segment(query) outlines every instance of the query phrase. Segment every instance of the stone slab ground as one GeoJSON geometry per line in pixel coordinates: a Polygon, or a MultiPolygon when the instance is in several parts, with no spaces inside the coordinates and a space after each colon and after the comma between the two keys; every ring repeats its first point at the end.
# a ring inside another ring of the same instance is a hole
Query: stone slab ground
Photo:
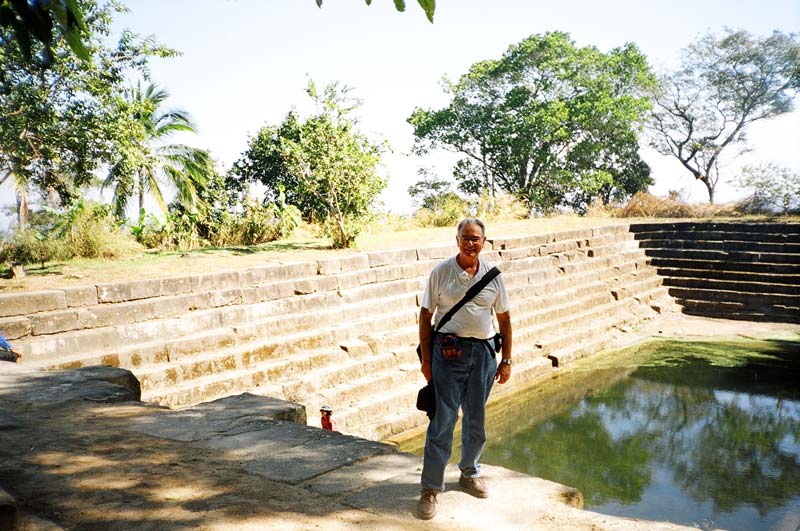
{"type": "Polygon", "coordinates": [[[678,530],[681,526],[616,518],[580,510],[581,494],[572,488],[489,465],[483,470],[493,494],[488,500],[478,500],[457,489],[457,470],[448,470],[448,485],[454,486],[440,497],[440,512],[432,523],[418,520],[415,514],[421,458],[399,452],[392,446],[298,424],[287,419],[302,420],[304,411],[289,403],[252,395],[238,395],[175,412],[138,402],[139,388],[123,369],[105,368],[45,372],[7,363],[0,369],[0,483],[16,504],[4,503],[0,528],[26,530],[254,530],[359,529],[402,530],[411,529],[478,530],[495,529],[678,530]]]}

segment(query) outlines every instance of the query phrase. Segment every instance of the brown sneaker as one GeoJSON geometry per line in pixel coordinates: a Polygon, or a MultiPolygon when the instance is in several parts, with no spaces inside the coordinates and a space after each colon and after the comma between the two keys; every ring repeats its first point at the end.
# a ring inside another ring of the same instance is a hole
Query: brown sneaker
{"type": "Polygon", "coordinates": [[[478,477],[472,478],[462,474],[459,479],[459,486],[463,488],[468,493],[479,498],[486,498],[489,496],[489,492],[485,482],[482,478],[478,477]]]}
{"type": "Polygon", "coordinates": [[[418,504],[418,509],[419,517],[424,520],[432,519],[435,516],[437,507],[437,491],[425,488],[422,488],[420,498],[418,504]]]}

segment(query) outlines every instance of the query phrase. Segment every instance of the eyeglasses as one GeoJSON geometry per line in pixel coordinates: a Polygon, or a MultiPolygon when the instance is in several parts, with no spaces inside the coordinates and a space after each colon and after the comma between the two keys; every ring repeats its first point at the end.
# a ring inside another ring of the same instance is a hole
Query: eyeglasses
{"type": "Polygon", "coordinates": [[[482,243],[484,239],[483,237],[459,237],[460,241],[465,244],[467,243],[471,243],[475,245],[478,244],[482,243]]]}

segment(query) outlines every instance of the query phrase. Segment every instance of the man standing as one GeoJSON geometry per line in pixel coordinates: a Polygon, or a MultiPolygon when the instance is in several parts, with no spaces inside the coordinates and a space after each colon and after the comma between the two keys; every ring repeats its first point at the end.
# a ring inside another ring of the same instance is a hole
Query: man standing
{"type": "Polygon", "coordinates": [[[436,513],[437,494],[444,491],[444,472],[451,453],[454,428],[458,417],[458,409],[462,408],[462,449],[459,486],[479,499],[488,497],[488,489],[480,474],[479,458],[486,442],[485,419],[485,406],[494,381],[504,384],[510,378],[512,359],[512,335],[508,298],[502,277],[498,276],[453,315],[439,331],[432,333],[431,320],[435,314],[436,322],[465,295],[470,286],[478,282],[493,267],[478,257],[486,240],[484,223],[477,218],[466,218],[459,223],[457,233],[458,255],[443,261],[434,268],[429,277],[420,309],[419,330],[422,363],[421,370],[427,381],[433,381],[436,397],[436,410],[427,431],[421,480],[422,488],[418,509],[420,518],[431,519],[436,513]],[[492,344],[495,334],[493,310],[503,336],[502,357],[497,363],[492,344]]]}

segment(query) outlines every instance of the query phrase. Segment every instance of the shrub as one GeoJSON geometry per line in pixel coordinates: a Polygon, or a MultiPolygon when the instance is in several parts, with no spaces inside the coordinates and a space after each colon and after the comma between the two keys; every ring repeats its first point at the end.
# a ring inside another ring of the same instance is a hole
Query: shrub
{"type": "Polygon", "coordinates": [[[499,194],[493,197],[487,193],[483,193],[471,202],[471,210],[477,217],[491,222],[510,221],[522,219],[526,219],[530,217],[530,209],[526,204],[513,195],[509,194],[499,194]]]}
{"type": "Polygon", "coordinates": [[[24,230],[15,230],[10,240],[0,243],[0,261],[9,265],[26,265],[38,263],[43,269],[46,262],[70,258],[69,248],[64,241],[47,237],[35,229],[29,228],[24,230]]]}
{"type": "Polygon", "coordinates": [[[421,208],[414,214],[414,218],[417,225],[421,227],[446,227],[455,225],[461,218],[468,214],[469,208],[469,203],[454,193],[448,192],[439,196],[435,202],[429,202],[429,206],[421,208]]]}
{"type": "Polygon", "coordinates": [[[53,236],[64,241],[68,247],[70,256],[82,258],[122,258],[139,254],[144,249],[112,214],[110,205],[103,205],[89,201],[85,201],[81,198],[69,206],[65,212],[60,214],[60,218],[48,236],[53,236]]]}
{"type": "Polygon", "coordinates": [[[615,210],[613,214],[616,217],[635,217],[676,218],[721,217],[733,217],[739,214],[733,206],[708,204],[702,205],[690,205],[681,201],[678,194],[672,193],[667,198],[660,198],[646,192],[639,192],[632,197],[626,205],[615,210]]]}
{"type": "Polygon", "coordinates": [[[277,239],[279,235],[278,222],[277,217],[274,211],[251,198],[245,200],[243,215],[237,221],[237,241],[245,245],[254,245],[271,241],[277,239]]]}

